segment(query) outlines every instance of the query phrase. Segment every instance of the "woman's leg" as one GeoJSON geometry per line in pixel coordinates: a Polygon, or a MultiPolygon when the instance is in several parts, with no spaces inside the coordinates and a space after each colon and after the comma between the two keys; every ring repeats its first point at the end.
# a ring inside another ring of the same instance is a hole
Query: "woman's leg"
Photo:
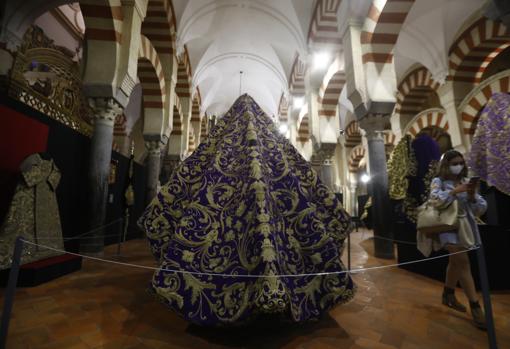
{"type": "MultiPolygon", "coordinates": [[[[455,289],[459,280],[461,263],[458,258],[459,254],[454,255],[449,255],[449,262],[447,267],[446,274],[445,287],[451,289],[455,289]]],[[[445,246],[449,253],[454,253],[459,250],[456,246],[450,245],[445,246]]]]}
{"type": "MultiPolygon", "coordinates": [[[[446,274],[445,286],[443,292],[442,299],[442,303],[447,306],[461,312],[466,312],[467,308],[457,300],[455,296],[455,290],[457,283],[459,280],[461,263],[457,255],[449,255],[449,263],[447,267],[446,274]]],[[[453,246],[447,246],[448,251],[451,253],[459,251],[453,246]]]]}
{"type": "Polygon", "coordinates": [[[470,263],[468,254],[467,253],[458,254],[460,263],[459,268],[459,280],[462,287],[466,295],[470,302],[478,302],[478,297],[475,286],[471,271],[470,263]]]}

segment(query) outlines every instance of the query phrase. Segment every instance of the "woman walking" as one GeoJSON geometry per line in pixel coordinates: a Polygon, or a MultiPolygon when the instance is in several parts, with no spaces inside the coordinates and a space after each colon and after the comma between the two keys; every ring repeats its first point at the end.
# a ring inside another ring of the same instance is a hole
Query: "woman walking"
{"type": "MultiPolygon", "coordinates": [[[[418,231],[418,247],[425,255],[429,255],[432,250],[446,249],[450,254],[465,250],[480,242],[479,233],[475,218],[483,214],[487,207],[487,203],[477,192],[478,182],[476,178],[468,181],[465,161],[460,151],[450,150],[443,154],[439,165],[438,176],[432,180],[429,198],[429,203],[438,208],[447,207],[456,200],[458,204],[458,214],[459,226],[457,231],[445,232],[440,234],[433,238],[427,237],[418,231]]],[[[458,253],[449,256],[449,262],[446,273],[446,277],[442,300],[442,304],[461,312],[466,312],[466,307],[457,300],[454,291],[459,281],[469,301],[474,324],[481,329],[486,329],[485,317],[479,303],[471,271],[468,253],[458,253]]]]}

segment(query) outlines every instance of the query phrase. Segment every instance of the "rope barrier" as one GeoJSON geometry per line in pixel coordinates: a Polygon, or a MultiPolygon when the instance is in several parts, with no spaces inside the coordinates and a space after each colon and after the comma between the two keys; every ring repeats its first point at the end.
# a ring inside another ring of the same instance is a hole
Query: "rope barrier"
{"type": "MultiPolygon", "coordinates": [[[[109,223],[93,229],[79,235],[69,238],[64,238],[62,239],[64,242],[79,239],[83,239],[83,237],[89,234],[115,224],[124,220],[124,217],[115,220],[109,223]]],[[[42,237],[37,239],[38,240],[43,240],[47,241],[56,240],[61,240],[61,238],[46,238],[42,237]]],[[[117,237],[120,235],[118,234],[113,234],[109,235],[106,235],[102,236],[103,238],[112,237],[117,237]]],[[[97,237],[89,237],[86,239],[94,239],[97,237]]],[[[0,240],[1,241],[5,241],[7,240],[1,239],[0,240]]]]}
{"type": "Polygon", "coordinates": [[[114,264],[130,267],[159,271],[173,272],[182,274],[195,275],[215,276],[222,277],[251,278],[284,278],[303,277],[316,276],[337,275],[349,273],[353,274],[367,271],[383,269],[422,262],[432,260],[443,258],[453,255],[467,252],[478,249],[479,245],[468,249],[439,256],[426,258],[400,263],[364,268],[360,268],[334,272],[305,273],[301,274],[290,274],[268,275],[227,274],[219,273],[211,273],[190,271],[157,267],[153,267],[122,262],[115,261],[106,259],[69,252],[38,244],[25,240],[21,240],[25,243],[34,245],[54,251],[81,257],[87,259],[114,264]]]}

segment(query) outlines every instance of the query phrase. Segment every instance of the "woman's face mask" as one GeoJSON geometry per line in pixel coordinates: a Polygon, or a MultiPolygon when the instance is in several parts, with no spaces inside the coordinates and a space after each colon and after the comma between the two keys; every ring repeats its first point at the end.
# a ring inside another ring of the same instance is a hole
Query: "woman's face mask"
{"type": "Polygon", "coordinates": [[[450,165],[449,167],[450,171],[453,175],[457,175],[460,174],[464,167],[464,165],[462,164],[458,164],[454,165],[450,165]]]}

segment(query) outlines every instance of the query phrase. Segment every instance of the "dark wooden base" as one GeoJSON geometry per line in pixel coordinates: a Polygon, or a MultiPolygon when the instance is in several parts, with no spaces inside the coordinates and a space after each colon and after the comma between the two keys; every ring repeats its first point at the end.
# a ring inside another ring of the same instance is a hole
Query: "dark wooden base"
{"type": "MultiPolygon", "coordinates": [[[[17,286],[20,287],[31,287],[39,285],[55,279],[81,269],[82,263],[82,257],[65,254],[22,265],[20,269],[17,286]]],[[[5,287],[7,284],[10,269],[0,270],[0,286],[5,287]]]]}

